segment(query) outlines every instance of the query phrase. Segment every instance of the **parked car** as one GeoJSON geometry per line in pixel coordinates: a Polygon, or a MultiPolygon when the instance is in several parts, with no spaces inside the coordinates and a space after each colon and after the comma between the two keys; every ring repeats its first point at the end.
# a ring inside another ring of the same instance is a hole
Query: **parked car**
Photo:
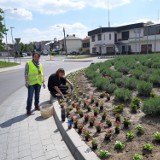
{"type": "Polygon", "coordinates": [[[48,51],[47,50],[43,50],[42,49],[41,54],[47,56],[48,55],[48,51]]]}
{"type": "Polygon", "coordinates": [[[33,54],[31,52],[27,52],[27,55],[30,56],[33,54]]]}
{"type": "Polygon", "coordinates": [[[27,53],[22,53],[22,57],[27,57],[28,56],[27,53]]]}
{"type": "Polygon", "coordinates": [[[69,53],[72,55],[78,55],[80,53],[76,51],[73,51],[69,53]]]}

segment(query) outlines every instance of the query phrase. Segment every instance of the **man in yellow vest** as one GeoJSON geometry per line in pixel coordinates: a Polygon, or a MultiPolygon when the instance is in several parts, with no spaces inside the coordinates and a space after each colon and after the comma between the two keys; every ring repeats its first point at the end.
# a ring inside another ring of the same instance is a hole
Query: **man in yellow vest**
{"type": "Polygon", "coordinates": [[[36,52],[37,53],[33,53],[32,57],[32,61],[28,61],[26,64],[25,69],[25,85],[28,89],[27,108],[26,106],[27,114],[28,116],[31,115],[32,101],[34,93],[35,93],[35,101],[34,106],[35,104],[35,110],[40,110],[39,105],[39,99],[41,87],[43,85],[45,89],[45,87],[43,74],[43,70],[42,65],[40,62],[39,64],[40,54],[36,52]]]}

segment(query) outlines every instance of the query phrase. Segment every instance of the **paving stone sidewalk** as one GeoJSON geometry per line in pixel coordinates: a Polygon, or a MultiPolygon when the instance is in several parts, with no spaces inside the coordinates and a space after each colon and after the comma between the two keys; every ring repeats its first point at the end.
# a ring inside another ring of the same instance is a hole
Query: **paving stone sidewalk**
{"type": "MultiPolygon", "coordinates": [[[[5,113],[1,113],[0,122],[0,160],[74,160],[74,159],[62,138],[61,134],[58,130],[53,117],[46,119],[41,118],[39,111],[34,111],[32,115],[28,117],[25,115],[26,109],[25,111],[26,102],[27,88],[23,87],[9,97],[0,107],[0,109],[3,104],[7,108],[5,113]]],[[[49,98],[48,90],[41,89],[41,102],[46,102],[49,98]]]]}

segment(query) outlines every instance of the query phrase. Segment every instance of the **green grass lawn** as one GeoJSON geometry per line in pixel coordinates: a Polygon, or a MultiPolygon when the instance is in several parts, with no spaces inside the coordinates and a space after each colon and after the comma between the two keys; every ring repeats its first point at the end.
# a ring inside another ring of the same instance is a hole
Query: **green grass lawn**
{"type": "Polygon", "coordinates": [[[18,63],[10,62],[6,62],[0,61],[0,68],[10,67],[20,65],[18,63]]]}
{"type": "Polygon", "coordinates": [[[74,56],[69,56],[66,58],[71,59],[81,59],[90,58],[92,56],[88,55],[78,55],[74,56]]]}

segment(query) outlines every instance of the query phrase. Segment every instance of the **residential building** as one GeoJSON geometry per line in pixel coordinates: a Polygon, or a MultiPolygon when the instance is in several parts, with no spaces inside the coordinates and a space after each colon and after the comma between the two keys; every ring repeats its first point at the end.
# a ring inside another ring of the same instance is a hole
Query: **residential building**
{"type": "Polygon", "coordinates": [[[141,53],[160,52],[160,24],[150,25],[148,26],[147,24],[143,23],[135,23],[137,24],[132,24],[123,26],[115,27],[102,27],[88,32],[88,36],[91,36],[90,43],[90,53],[95,54],[95,53],[100,54],[120,54],[141,53]]]}
{"type": "MultiPolygon", "coordinates": [[[[82,47],[82,39],[79,38],[75,36],[75,34],[71,35],[67,35],[66,38],[66,43],[67,53],[71,53],[74,52],[79,53],[79,52],[82,47]]],[[[60,49],[65,49],[64,44],[65,40],[63,39],[61,40],[60,41],[60,49]]]]}
{"type": "Polygon", "coordinates": [[[82,54],[89,54],[90,52],[90,37],[87,36],[86,38],[82,39],[82,52],[81,50],[82,54]]]}
{"type": "Polygon", "coordinates": [[[41,41],[39,42],[34,42],[34,44],[36,48],[34,48],[38,51],[46,50],[49,51],[50,50],[50,46],[49,45],[45,45],[51,41],[41,41]]]}

